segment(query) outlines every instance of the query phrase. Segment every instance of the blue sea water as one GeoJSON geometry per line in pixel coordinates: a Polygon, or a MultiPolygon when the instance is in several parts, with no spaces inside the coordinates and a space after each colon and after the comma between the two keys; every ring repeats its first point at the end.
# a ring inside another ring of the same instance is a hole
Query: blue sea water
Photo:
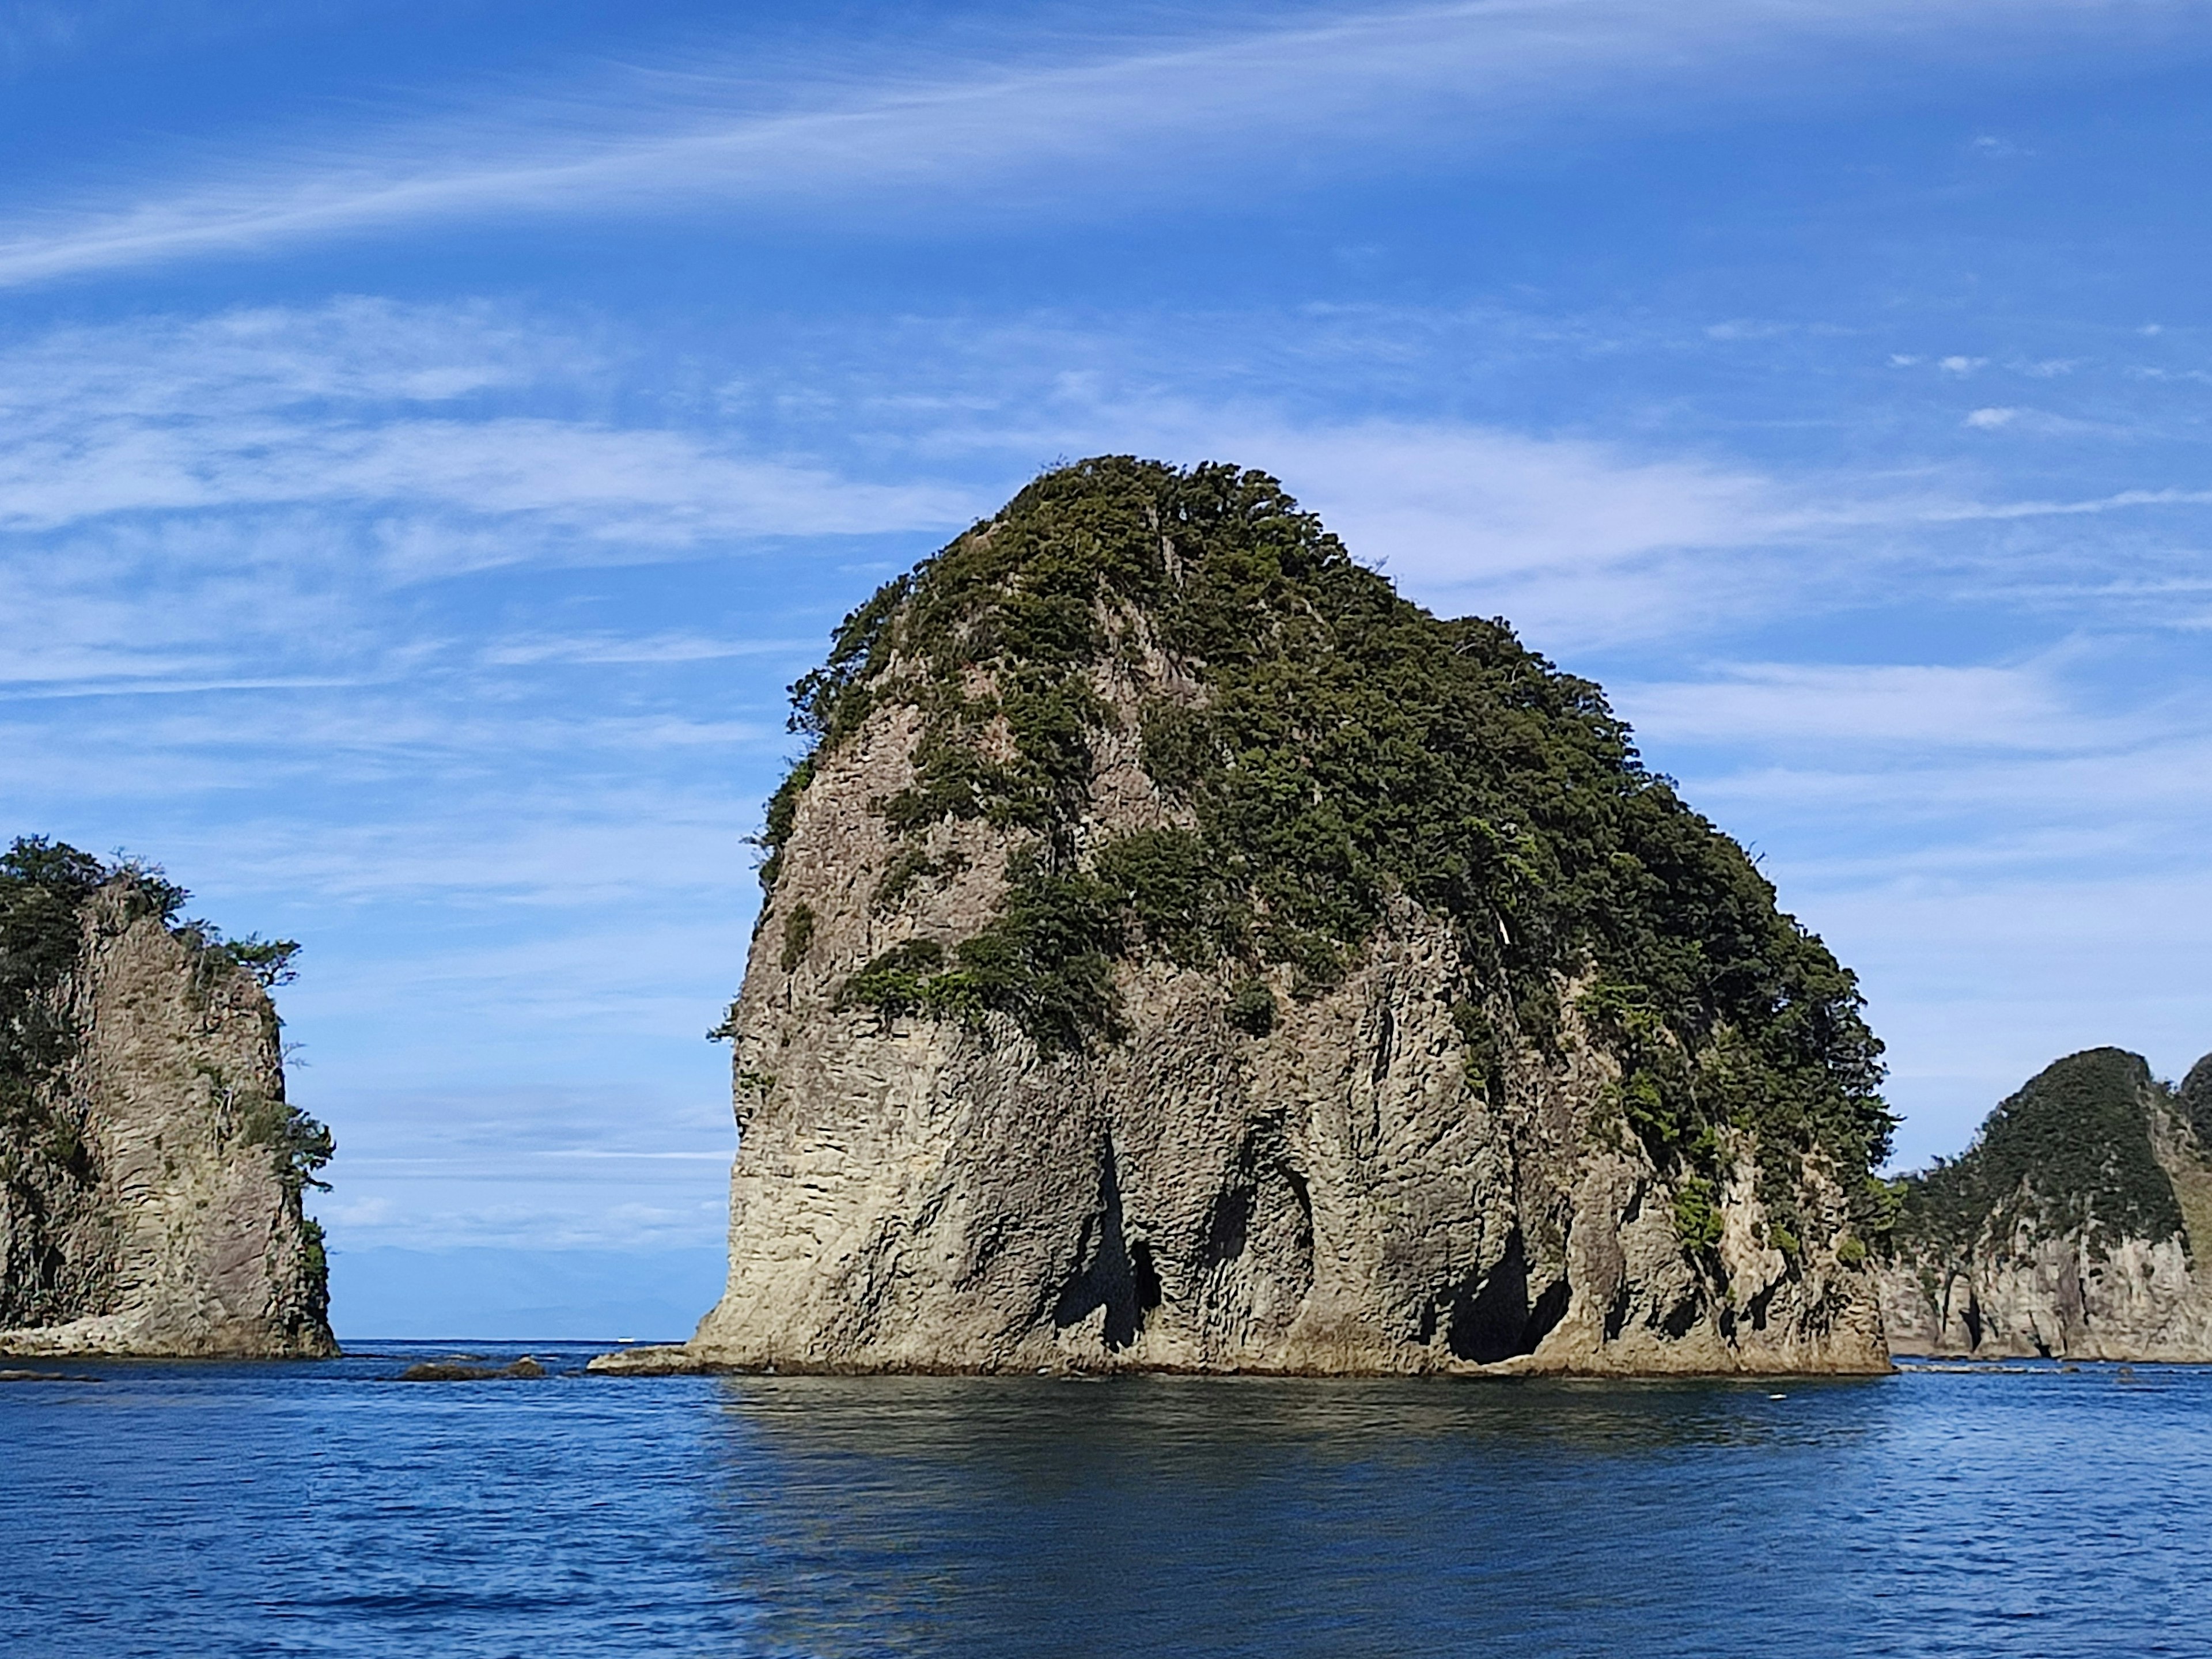
{"type": "Polygon", "coordinates": [[[0,1383],[0,1650],[27,1659],[155,1656],[731,1656],[2118,1655],[2212,1652],[2212,1371],[2154,1366],[1909,1372],[1882,1379],[1772,1383],[585,1376],[586,1347],[535,1348],[555,1373],[540,1381],[406,1383],[399,1370],[450,1346],[385,1345],[321,1364],[81,1364],[42,1366],[101,1381],[0,1383]]]}

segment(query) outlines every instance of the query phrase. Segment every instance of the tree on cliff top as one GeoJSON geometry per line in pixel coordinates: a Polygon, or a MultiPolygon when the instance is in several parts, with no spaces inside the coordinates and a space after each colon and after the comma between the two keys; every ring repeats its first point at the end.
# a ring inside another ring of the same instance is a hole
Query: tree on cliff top
{"type": "Polygon", "coordinates": [[[905,703],[921,716],[913,785],[878,807],[911,850],[884,888],[934,875],[921,842],[945,819],[985,819],[1018,839],[1002,911],[972,939],[869,964],[846,988],[849,999],[950,1018],[1008,1015],[1049,1055],[1116,1039],[1115,961],[1148,951],[1223,972],[1225,995],[1252,1000],[1255,975],[1278,974],[1297,996],[1340,980],[1401,897],[1454,926],[1468,973],[1455,994],[1474,1091],[1498,1087],[1507,1054],[1557,1050],[1566,996],[1621,1060],[1620,1116],[1661,1159],[1717,1170],[1723,1132],[1754,1133],[1774,1176],[1816,1154],[1850,1185],[1886,1155],[1891,1121],[1879,1096],[1881,1059],[1850,974],[1789,915],[1743,852],[1647,769],[1598,689],[1522,647],[1504,620],[1441,619],[1401,598],[1263,473],[1103,457],[1052,471],[847,617],[823,665],[794,685],[793,726],[811,744],[769,805],[762,880],[773,894],[799,802],[822,762],[884,707],[905,703]],[[1098,690],[1109,665],[1139,683],[1142,764],[1184,823],[1173,830],[1085,827],[1096,738],[1116,717],[1098,690]]]}

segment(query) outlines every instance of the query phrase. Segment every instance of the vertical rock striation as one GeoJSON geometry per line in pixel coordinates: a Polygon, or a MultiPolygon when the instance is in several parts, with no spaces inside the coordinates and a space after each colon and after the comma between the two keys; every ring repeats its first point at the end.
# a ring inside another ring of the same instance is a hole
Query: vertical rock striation
{"type": "Polygon", "coordinates": [[[0,1352],[318,1356],[336,1352],[326,1319],[326,1273],[319,1228],[302,1213],[301,1188],[331,1153],[328,1133],[286,1103],[276,1016],[263,980],[277,978],[291,947],[246,940],[225,945],[206,925],[174,921],[184,894],[147,870],[109,867],[69,848],[26,840],[0,860],[0,1352]]]}
{"type": "Polygon", "coordinates": [[[1786,915],[1743,854],[1644,769],[1596,690],[1523,651],[1502,623],[1439,620],[1401,599],[1261,474],[1106,459],[1053,472],[847,620],[826,665],[793,690],[811,749],[769,807],[764,912],[731,1015],[738,1123],[727,1291],[686,1347],[607,1357],[610,1370],[713,1365],[985,1370],[1045,1367],[1405,1372],[1496,1365],[1595,1371],[1877,1370],[1887,1364],[1862,1230],[1888,1121],[1851,977],[1786,915]]]}
{"type": "Polygon", "coordinates": [[[2212,1358],[2212,1282],[2198,1254],[2212,1238],[2212,1164],[2206,1160],[2212,1057],[2199,1062],[2179,1092],[2155,1080],[2142,1056],[2106,1047],[2058,1060],[1996,1108],[1964,1156],[1899,1183],[1899,1211],[1881,1274],[1884,1316],[1892,1349],[1899,1354],[2202,1361],[2212,1358]]]}

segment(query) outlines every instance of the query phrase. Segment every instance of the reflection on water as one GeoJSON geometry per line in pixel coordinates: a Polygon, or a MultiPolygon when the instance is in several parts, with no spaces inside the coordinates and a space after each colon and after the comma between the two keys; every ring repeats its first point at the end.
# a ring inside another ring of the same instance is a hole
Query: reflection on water
{"type": "Polygon", "coordinates": [[[105,1382],[0,1384],[0,1619],[9,1655],[1184,1655],[2150,1653],[2197,1651],[2212,1591],[2212,1374],[2162,1368],[1912,1375],[1850,1382],[1688,1383],[583,1377],[568,1351],[544,1382],[405,1385],[390,1379],[425,1349],[398,1346],[322,1366],[71,1365],[105,1382]]]}

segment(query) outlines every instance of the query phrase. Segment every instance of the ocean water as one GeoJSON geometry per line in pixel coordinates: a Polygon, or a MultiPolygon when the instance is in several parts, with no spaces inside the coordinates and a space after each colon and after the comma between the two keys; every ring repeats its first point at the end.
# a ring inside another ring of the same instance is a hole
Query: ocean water
{"type": "Polygon", "coordinates": [[[556,1373],[540,1381],[408,1384],[397,1373],[451,1345],[382,1345],[322,1364],[45,1364],[99,1382],[0,1382],[0,1650],[14,1659],[160,1656],[727,1656],[2118,1655],[2212,1653],[2212,1371],[2187,1368],[2045,1365],[1784,1383],[586,1377],[586,1347],[534,1348],[556,1373]]]}

